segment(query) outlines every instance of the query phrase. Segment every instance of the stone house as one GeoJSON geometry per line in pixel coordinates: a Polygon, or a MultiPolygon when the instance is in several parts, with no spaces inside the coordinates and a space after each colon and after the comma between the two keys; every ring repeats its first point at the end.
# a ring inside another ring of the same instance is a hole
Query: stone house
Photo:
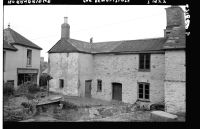
{"type": "Polygon", "coordinates": [[[27,81],[30,81],[39,84],[40,63],[40,51],[43,49],[29,40],[12,29],[8,26],[8,28],[4,29],[3,34],[3,81],[5,82],[9,82],[13,83],[15,88],[19,85],[27,81]]]}
{"type": "Polygon", "coordinates": [[[86,42],[70,38],[70,27],[67,21],[67,17],[64,18],[64,22],[61,27],[61,39],[48,51],[49,55],[48,59],[49,67],[48,71],[53,78],[50,82],[50,90],[56,92],[72,96],[76,96],[97,98],[105,100],[117,100],[129,103],[135,103],[136,101],[151,102],[155,103],[160,102],[165,102],[166,112],[185,112],[185,36],[184,12],[179,6],[172,6],[166,9],[167,19],[167,25],[165,31],[164,29],[165,36],[160,38],[133,40],[117,41],[94,43],[90,39],[90,42],[86,42]]]}

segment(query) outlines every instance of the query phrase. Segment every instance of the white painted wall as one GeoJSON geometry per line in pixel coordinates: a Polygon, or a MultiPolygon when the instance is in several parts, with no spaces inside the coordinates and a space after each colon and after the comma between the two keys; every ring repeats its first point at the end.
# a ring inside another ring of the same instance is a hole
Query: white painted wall
{"type": "MultiPolygon", "coordinates": [[[[6,61],[5,66],[4,79],[5,83],[7,80],[14,80],[14,86],[16,89],[17,85],[17,68],[31,68],[40,70],[40,50],[35,49],[27,47],[25,47],[18,45],[14,45],[18,50],[19,51],[15,51],[3,50],[6,51],[6,61]],[[32,51],[32,64],[31,66],[27,66],[27,49],[31,49],[32,51]]],[[[39,84],[39,73],[37,79],[37,84],[39,84]]],[[[38,73],[40,72],[39,70],[38,73]]]]}

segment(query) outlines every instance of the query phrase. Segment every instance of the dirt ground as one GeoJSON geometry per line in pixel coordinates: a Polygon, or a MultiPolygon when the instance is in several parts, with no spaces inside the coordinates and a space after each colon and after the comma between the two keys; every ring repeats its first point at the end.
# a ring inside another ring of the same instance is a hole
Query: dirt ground
{"type": "MultiPolygon", "coordinates": [[[[51,105],[46,107],[32,117],[26,120],[22,120],[21,122],[71,122],[98,121],[111,121],[115,122],[119,121],[134,122],[151,122],[150,115],[151,111],[137,110],[131,110],[133,109],[130,104],[125,103],[116,101],[107,101],[91,98],[84,98],[68,96],[63,96],[65,102],[66,102],[72,106],[72,108],[68,109],[60,109],[58,105],[51,105]]],[[[28,100],[23,97],[17,97],[12,99],[6,98],[4,101],[4,106],[12,106],[14,107],[19,106],[22,101],[26,101],[28,100]]],[[[181,121],[179,122],[185,121],[185,116],[182,114],[180,114],[177,121],[181,121]]],[[[50,94],[54,96],[60,94],[50,94]]]]}

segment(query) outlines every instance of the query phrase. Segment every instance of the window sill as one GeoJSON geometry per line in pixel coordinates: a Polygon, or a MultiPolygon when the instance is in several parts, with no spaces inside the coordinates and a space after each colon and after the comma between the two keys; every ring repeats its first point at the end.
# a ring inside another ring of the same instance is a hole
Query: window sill
{"type": "Polygon", "coordinates": [[[137,99],[137,101],[146,102],[150,102],[150,100],[144,99],[137,99]]]}
{"type": "Polygon", "coordinates": [[[32,67],[32,65],[26,65],[26,67],[32,67]]]}
{"type": "Polygon", "coordinates": [[[142,72],[150,72],[150,69],[140,69],[137,71],[142,72]]]}

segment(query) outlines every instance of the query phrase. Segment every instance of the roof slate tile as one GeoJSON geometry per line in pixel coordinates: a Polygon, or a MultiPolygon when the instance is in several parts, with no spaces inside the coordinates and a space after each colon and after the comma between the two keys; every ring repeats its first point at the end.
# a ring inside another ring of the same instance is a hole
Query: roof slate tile
{"type": "Polygon", "coordinates": [[[8,29],[4,29],[4,40],[5,40],[11,44],[15,44],[25,46],[31,47],[37,49],[42,50],[42,48],[32,42],[23,36],[18,33],[12,29],[10,28],[6,28],[8,29]]]}

